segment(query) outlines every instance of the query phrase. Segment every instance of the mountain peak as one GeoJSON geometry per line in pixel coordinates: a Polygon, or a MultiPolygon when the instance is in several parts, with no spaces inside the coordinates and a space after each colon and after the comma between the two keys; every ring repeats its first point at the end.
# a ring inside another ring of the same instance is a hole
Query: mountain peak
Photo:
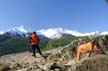
{"type": "Polygon", "coordinates": [[[49,38],[58,38],[62,36],[61,34],[63,31],[63,29],[61,28],[51,28],[47,29],[43,29],[36,31],[43,35],[49,38]]]}
{"type": "Polygon", "coordinates": [[[9,29],[4,31],[0,31],[0,35],[7,34],[7,32],[9,36],[16,36],[25,37],[26,33],[30,32],[27,30],[26,29],[23,25],[20,25],[20,26],[9,29]]]}
{"type": "Polygon", "coordinates": [[[28,32],[23,25],[20,25],[18,28],[19,31],[26,33],[28,32]]]}
{"type": "Polygon", "coordinates": [[[4,34],[5,32],[4,31],[0,31],[0,34],[4,34]]]}
{"type": "Polygon", "coordinates": [[[18,33],[27,33],[28,32],[23,25],[19,25],[21,26],[9,29],[6,31],[5,32],[18,33]]]}

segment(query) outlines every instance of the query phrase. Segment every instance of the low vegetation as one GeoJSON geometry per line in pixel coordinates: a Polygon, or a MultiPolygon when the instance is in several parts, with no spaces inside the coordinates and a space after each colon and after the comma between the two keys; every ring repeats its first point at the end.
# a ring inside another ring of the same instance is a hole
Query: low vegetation
{"type": "MultiPolygon", "coordinates": [[[[26,38],[22,37],[24,38],[20,37],[12,37],[8,36],[0,35],[0,56],[9,54],[14,53],[24,52],[27,51],[31,51],[31,44],[29,42],[29,38],[26,38]]],[[[69,44],[71,42],[73,42],[71,41],[76,39],[78,38],[74,36],[70,36],[68,37],[63,37],[59,39],[50,39],[43,37],[45,38],[41,37],[43,38],[40,37],[40,44],[39,44],[41,49],[44,50],[44,51],[53,49],[59,47],[69,44]]]]}

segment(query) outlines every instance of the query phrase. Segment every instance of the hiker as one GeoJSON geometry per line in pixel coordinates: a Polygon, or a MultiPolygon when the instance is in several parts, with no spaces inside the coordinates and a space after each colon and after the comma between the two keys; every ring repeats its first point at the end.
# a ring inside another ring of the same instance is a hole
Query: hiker
{"type": "Polygon", "coordinates": [[[40,49],[39,46],[39,38],[37,34],[35,33],[37,32],[33,32],[30,38],[30,42],[32,46],[33,56],[36,57],[36,53],[35,55],[36,50],[36,48],[41,56],[44,54],[42,54],[40,49]]]}

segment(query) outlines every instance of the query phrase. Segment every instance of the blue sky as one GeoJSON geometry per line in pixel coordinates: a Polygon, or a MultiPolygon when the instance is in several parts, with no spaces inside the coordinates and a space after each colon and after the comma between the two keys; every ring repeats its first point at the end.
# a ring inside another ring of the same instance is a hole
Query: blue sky
{"type": "Polygon", "coordinates": [[[24,25],[27,28],[29,28],[33,30],[37,30],[51,28],[55,28],[60,27],[66,29],[75,30],[84,33],[89,32],[100,31],[100,32],[104,31],[108,31],[108,4],[105,3],[104,0],[0,0],[0,30],[3,30],[12,28],[20,25],[24,25]]]}

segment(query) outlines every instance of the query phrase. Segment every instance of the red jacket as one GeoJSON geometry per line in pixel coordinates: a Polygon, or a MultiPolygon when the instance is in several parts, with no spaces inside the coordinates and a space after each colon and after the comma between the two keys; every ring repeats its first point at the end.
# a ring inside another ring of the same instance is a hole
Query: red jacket
{"type": "Polygon", "coordinates": [[[34,34],[33,35],[32,33],[31,38],[30,40],[32,45],[36,45],[39,44],[39,40],[38,35],[34,34]]]}

